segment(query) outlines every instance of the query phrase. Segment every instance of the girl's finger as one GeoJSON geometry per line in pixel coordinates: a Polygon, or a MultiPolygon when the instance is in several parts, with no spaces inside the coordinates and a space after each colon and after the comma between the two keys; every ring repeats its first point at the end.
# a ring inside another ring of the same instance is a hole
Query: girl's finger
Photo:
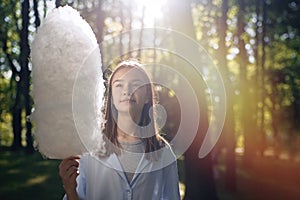
{"type": "Polygon", "coordinates": [[[80,157],[76,156],[71,156],[73,157],[70,157],[66,159],[65,159],[60,163],[59,168],[59,174],[62,178],[63,177],[65,173],[69,170],[70,170],[70,168],[74,166],[74,167],[78,168],[79,166],[79,161],[80,157]]]}

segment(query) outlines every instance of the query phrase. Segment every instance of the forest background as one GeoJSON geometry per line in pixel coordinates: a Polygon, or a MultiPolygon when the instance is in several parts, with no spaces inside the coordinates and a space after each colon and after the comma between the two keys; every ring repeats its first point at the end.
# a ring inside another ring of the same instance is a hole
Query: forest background
{"type": "MultiPolygon", "coordinates": [[[[99,44],[108,38],[112,38],[122,32],[135,29],[154,28],[172,29],[186,35],[195,41],[206,50],[217,67],[224,81],[227,99],[227,109],[223,132],[212,152],[204,159],[194,164],[199,171],[212,171],[204,175],[211,184],[201,183],[199,187],[213,187],[212,191],[221,199],[263,199],[267,198],[278,199],[297,199],[300,195],[296,188],[300,185],[299,165],[300,161],[300,21],[300,0],[293,0],[169,0],[132,0],[39,0],[1,0],[0,5],[0,129],[0,142],[1,150],[0,167],[6,173],[1,173],[1,182],[0,197],[7,199],[14,199],[13,194],[22,193],[31,200],[34,192],[39,198],[45,195],[52,199],[54,194],[61,196],[63,192],[58,177],[51,179],[49,175],[56,173],[56,161],[44,160],[35,152],[34,127],[29,119],[34,106],[30,93],[32,87],[31,80],[30,45],[36,31],[48,12],[55,7],[68,4],[79,11],[83,17],[91,26],[96,35],[99,44]],[[47,190],[45,185],[50,184],[55,185],[49,193],[37,192],[47,190]],[[24,189],[28,186],[33,187],[33,191],[24,189]],[[292,197],[287,197],[288,193],[292,193],[292,197]]],[[[174,93],[166,88],[160,89],[159,94],[169,116],[168,121],[163,129],[166,134],[177,132],[180,109],[172,109],[178,107],[178,102],[174,93]]],[[[168,54],[155,50],[144,52],[137,52],[134,56],[148,62],[168,63],[171,67],[180,62],[168,54]]],[[[182,194],[188,180],[184,174],[184,156],[179,159],[181,180],[182,194]]],[[[121,54],[128,52],[117,37],[111,41],[121,54]]],[[[162,74],[171,82],[176,79],[171,74],[162,74]]],[[[210,91],[205,89],[203,95],[209,97],[210,91]]],[[[206,78],[213,79],[214,74],[209,74],[206,78]]],[[[163,37],[158,30],[156,38],[163,37]]],[[[203,137],[197,144],[199,150],[203,137]]],[[[154,75],[163,75],[154,70],[154,75]]]]}

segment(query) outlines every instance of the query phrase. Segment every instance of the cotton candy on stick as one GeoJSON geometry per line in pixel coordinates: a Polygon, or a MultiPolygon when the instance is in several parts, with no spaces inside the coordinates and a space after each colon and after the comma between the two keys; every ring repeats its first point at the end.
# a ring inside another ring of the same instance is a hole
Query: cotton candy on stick
{"type": "Polygon", "coordinates": [[[31,47],[33,95],[35,109],[32,119],[35,125],[34,135],[38,145],[38,150],[44,155],[49,158],[56,159],[63,159],[72,155],[80,155],[89,152],[95,152],[104,151],[104,145],[100,128],[102,120],[101,109],[103,101],[104,88],[102,76],[100,51],[94,34],[91,28],[85,20],[80,16],[78,12],[69,6],[55,8],[47,16],[42,24],[38,29],[31,47]]]}

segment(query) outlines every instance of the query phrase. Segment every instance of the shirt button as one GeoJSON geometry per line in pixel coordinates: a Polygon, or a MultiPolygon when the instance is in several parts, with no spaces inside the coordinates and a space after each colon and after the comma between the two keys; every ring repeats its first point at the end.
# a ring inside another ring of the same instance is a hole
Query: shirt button
{"type": "Polygon", "coordinates": [[[126,190],[127,194],[127,199],[130,200],[131,198],[131,191],[130,190],[126,190]]]}

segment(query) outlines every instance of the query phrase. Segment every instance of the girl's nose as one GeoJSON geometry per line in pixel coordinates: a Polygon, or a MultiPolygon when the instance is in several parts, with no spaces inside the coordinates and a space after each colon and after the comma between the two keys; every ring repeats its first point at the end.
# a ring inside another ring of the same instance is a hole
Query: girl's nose
{"type": "Polygon", "coordinates": [[[123,95],[129,95],[129,93],[127,89],[125,90],[124,88],[123,93],[123,95]]]}
{"type": "Polygon", "coordinates": [[[126,84],[123,89],[123,95],[128,95],[129,97],[132,93],[130,86],[126,84]]]}

